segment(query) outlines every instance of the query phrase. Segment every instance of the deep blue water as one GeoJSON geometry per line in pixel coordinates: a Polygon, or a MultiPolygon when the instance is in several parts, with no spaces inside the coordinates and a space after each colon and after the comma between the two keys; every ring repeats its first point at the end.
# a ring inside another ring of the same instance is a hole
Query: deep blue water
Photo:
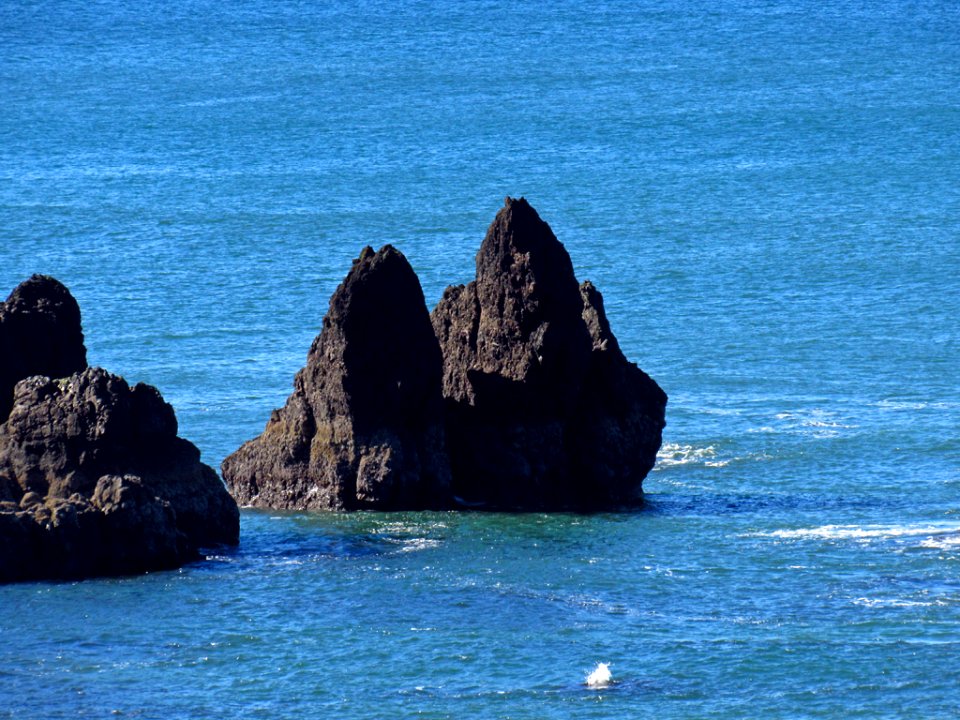
{"type": "Polygon", "coordinates": [[[336,286],[363,245],[393,243],[412,260],[432,308],[447,284],[469,281],[480,240],[506,194],[526,196],[569,249],[579,277],[599,286],[621,345],[670,395],[665,443],[642,513],[589,516],[438,514],[297,515],[244,512],[240,548],[176,572],[72,583],[0,587],[0,717],[280,718],[285,717],[567,718],[944,717],[960,715],[960,323],[960,12],[954,3],[682,2],[418,3],[192,2],[0,2],[0,295],[34,272],[52,273],[70,287],[82,306],[90,362],[158,387],[177,410],[182,431],[213,465],[262,428],[271,409],[283,404],[336,286]],[[582,685],[597,662],[610,662],[615,684],[602,692],[582,685]]]}

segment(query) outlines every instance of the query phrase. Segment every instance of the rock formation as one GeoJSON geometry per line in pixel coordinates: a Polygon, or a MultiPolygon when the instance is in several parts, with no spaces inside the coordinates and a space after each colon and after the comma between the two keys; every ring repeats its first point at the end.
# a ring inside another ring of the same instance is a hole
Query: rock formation
{"type": "Polygon", "coordinates": [[[404,256],[388,244],[378,252],[366,247],[332,297],[322,328],[310,349],[305,367],[295,376],[294,389],[283,408],[273,412],[262,434],[244,445],[222,463],[222,472],[227,485],[240,504],[277,508],[304,509],[416,509],[445,506],[449,493],[449,466],[445,448],[441,391],[442,360],[418,279],[404,256]]]}
{"type": "Polygon", "coordinates": [[[476,280],[465,286],[449,287],[431,316],[444,358],[443,384],[453,492],[467,504],[510,509],[593,509],[628,504],[638,498],[643,478],[652,467],[661,442],[666,396],[657,384],[622,355],[605,316],[601,296],[591,284],[578,285],[569,256],[546,223],[524,199],[507,199],[488,231],[476,259],[476,280]]]}
{"type": "Polygon", "coordinates": [[[419,281],[403,256],[389,245],[376,253],[367,247],[331,298],[330,308],[284,408],[274,411],[263,433],[223,461],[222,471],[232,493],[244,505],[290,509],[418,509],[461,505],[494,509],[591,510],[624,506],[639,500],[643,479],[652,467],[661,442],[666,396],[655,382],[624,357],[606,319],[601,294],[588,282],[578,285],[568,252],[525,200],[508,199],[489,229],[476,258],[476,281],[447,290],[431,316],[427,314],[419,281]]]}
{"type": "Polygon", "coordinates": [[[213,470],[200,462],[197,447],[178,437],[175,413],[152,386],[138,384],[132,388],[121,378],[86,365],[79,311],[67,289],[51,278],[35,276],[18,287],[0,310],[0,341],[4,396],[13,383],[0,431],[0,581],[122,574],[174,567],[199,557],[198,547],[238,542],[239,516],[236,505],[213,470]]]}

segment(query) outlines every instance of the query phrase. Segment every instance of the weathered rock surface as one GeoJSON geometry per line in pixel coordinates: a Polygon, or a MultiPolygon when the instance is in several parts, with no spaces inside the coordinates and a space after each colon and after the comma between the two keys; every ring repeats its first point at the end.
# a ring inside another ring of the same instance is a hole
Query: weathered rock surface
{"type": "Polygon", "coordinates": [[[441,390],[442,360],[418,279],[404,256],[389,244],[376,253],[369,247],[364,250],[332,297],[321,331],[309,352],[306,366],[295,376],[294,389],[283,408],[273,412],[262,434],[244,445],[224,461],[221,470],[231,492],[242,505],[296,509],[416,509],[444,506],[449,496],[449,465],[445,447],[441,390]]]}
{"type": "Polygon", "coordinates": [[[453,492],[467,504],[514,509],[593,509],[630,503],[639,498],[643,478],[652,467],[662,439],[666,396],[653,380],[624,358],[609,328],[600,295],[591,284],[578,285],[569,256],[546,223],[524,199],[508,199],[490,227],[478,253],[476,280],[465,286],[449,287],[431,317],[444,357],[443,381],[453,492]]]}
{"type": "Polygon", "coordinates": [[[212,469],[201,463],[197,447],[178,437],[175,413],[155,388],[141,383],[131,388],[123,379],[98,368],[87,368],[77,305],[64,287],[51,278],[36,276],[19,287],[5,306],[1,333],[10,331],[9,318],[14,315],[14,342],[4,345],[3,363],[10,376],[24,375],[13,387],[9,409],[0,427],[0,581],[123,574],[175,567],[198,557],[198,547],[238,542],[239,516],[236,504],[212,469]]]}

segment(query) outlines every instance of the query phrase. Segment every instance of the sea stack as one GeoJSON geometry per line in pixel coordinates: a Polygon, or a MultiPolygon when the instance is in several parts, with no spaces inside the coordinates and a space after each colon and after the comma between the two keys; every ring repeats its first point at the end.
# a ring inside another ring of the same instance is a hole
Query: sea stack
{"type": "Polygon", "coordinates": [[[377,252],[366,247],[332,297],[329,309],[284,408],[273,412],[262,434],[225,459],[221,470],[232,495],[243,505],[282,509],[424,509],[454,507],[512,510],[596,510],[626,507],[640,500],[643,479],[653,466],[662,436],[666,396],[653,380],[625,358],[608,324],[601,295],[591,283],[578,284],[569,255],[545,222],[524,199],[508,199],[487,232],[476,259],[476,280],[447,290],[432,314],[428,315],[418,278],[402,254],[389,245],[377,252]]]}
{"type": "Polygon", "coordinates": [[[388,244],[377,252],[365,248],[331,298],[321,331],[310,348],[306,364],[294,378],[294,390],[283,408],[273,412],[262,433],[224,460],[222,474],[235,499],[247,506],[294,509],[419,509],[447,506],[450,490],[449,464],[446,449],[441,388],[442,359],[418,278],[402,253],[388,244]]]}
{"type": "Polygon", "coordinates": [[[0,394],[6,411],[0,418],[0,581],[65,578],[125,574],[176,567],[199,557],[200,547],[238,543],[239,515],[236,504],[212,469],[201,463],[198,449],[179,436],[175,413],[154,387],[139,383],[132,388],[121,378],[99,368],[87,368],[78,306],[66,288],[51,277],[35,276],[19,286],[0,308],[0,359],[3,373],[0,394]]]}
{"type": "Polygon", "coordinates": [[[507,199],[489,229],[476,258],[476,281],[447,289],[431,316],[443,355],[443,389],[454,495],[466,505],[507,509],[597,509],[624,506],[640,499],[643,478],[653,466],[662,439],[666,396],[656,383],[623,356],[606,318],[600,293],[589,283],[578,285],[569,256],[548,225],[524,199],[507,199]]]}

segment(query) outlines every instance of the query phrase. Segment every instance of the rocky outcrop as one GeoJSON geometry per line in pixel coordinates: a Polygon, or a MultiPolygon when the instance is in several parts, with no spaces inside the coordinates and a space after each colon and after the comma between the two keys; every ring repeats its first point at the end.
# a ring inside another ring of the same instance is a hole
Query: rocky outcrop
{"type": "Polygon", "coordinates": [[[332,297],[321,331],[310,349],[305,367],[295,376],[294,389],[283,408],[273,412],[262,434],[244,445],[222,463],[222,474],[234,497],[243,505],[297,509],[416,509],[445,506],[449,493],[449,466],[445,448],[441,388],[442,360],[418,279],[404,256],[388,244],[378,252],[366,247],[332,297]]]}
{"type": "Polygon", "coordinates": [[[476,281],[447,290],[431,316],[444,358],[443,389],[446,405],[446,425],[455,495],[470,505],[514,509],[593,509],[629,503],[639,498],[643,479],[652,466],[661,443],[666,396],[653,380],[624,358],[609,328],[600,295],[591,284],[578,285],[569,256],[546,223],[524,199],[508,199],[490,227],[478,253],[476,281]]]}
{"type": "Polygon", "coordinates": [[[123,574],[175,567],[199,557],[199,547],[238,542],[239,516],[236,504],[212,469],[201,463],[197,447],[179,437],[175,413],[154,387],[143,384],[133,386],[100,368],[86,368],[78,308],[66,288],[50,278],[35,276],[18,288],[6,305],[0,331],[8,332],[10,315],[15,316],[15,343],[3,346],[17,358],[4,357],[5,369],[15,368],[19,377],[11,393],[10,408],[0,428],[0,581],[123,574]]]}
{"type": "Polygon", "coordinates": [[[432,314],[427,314],[419,281],[403,256],[389,245],[376,253],[366,247],[330,300],[330,308],[284,408],[274,411],[263,433],[223,461],[222,472],[231,492],[242,504],[283,509],[424,509],[459,505],[493,509],[593,510],[625,506],[637,501],[661,443],[666,396],[655,382],[625,358],[609,327],[600,293],[589,282],[579,285],[566,250],[526,200],[508,199],[486,235],[476,259],[476,281],[448,289],[432,314]]]}

